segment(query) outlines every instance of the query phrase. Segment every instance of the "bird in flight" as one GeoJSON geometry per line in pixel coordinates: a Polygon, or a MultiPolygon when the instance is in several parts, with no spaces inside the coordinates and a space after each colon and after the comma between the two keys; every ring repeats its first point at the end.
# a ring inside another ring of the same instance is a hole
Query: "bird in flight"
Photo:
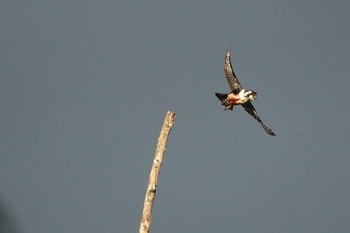
{"type": "Polygon", "coordinates": [[[251,116],[257,120],[266,132],[268,135],[275,136],[274,132],[263,123],[259,117],[257,112],[251,102],[256,99],[257,95],[258,94],[251,90],[246,90],[242,88],[233,70],[230,58],[231,51],[227,49],[225,57],[225,64],[224,69],[226,78],[230,87],[232,91],[228,94],[219,93],[215,93],[215,94],[225,108],[225,110],[232,110],[234,105],[241,105],[251,116]]]}

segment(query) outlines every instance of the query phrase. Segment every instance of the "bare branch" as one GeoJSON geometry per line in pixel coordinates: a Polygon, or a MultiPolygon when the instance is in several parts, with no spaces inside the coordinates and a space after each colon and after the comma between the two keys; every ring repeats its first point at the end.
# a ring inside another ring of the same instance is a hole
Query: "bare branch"
{"type": "Polygon", "coordinates": [[[166,145],[168,138],[170,132],[175,120],[175,112],[168,111],[165,118],[158,140],[157,147],[152,167],[149,180],[145,198],[143,211],[140,226],[139,233],[149,233],[151,223],[152,213],[152,209],[156,192],[156,188],[158,183],[158,178],[163,158],[164,153],[166,149],[166,145]]]}

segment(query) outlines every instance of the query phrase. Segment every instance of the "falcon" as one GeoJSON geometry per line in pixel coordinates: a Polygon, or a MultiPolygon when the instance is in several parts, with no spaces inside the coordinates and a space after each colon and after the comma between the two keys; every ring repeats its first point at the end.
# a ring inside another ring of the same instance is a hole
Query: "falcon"
{"type": "Polygon", "coordinates": [[[231,51],[227,49],[225,57],[225,64],[224,69],[226,78],[230,87],[232,91],[228,94],[219,93],[215,93],[215,94],[225,108],[225,110],[233,110],[233,105],[241,105],[251,116],[257,120],[266,132],[268,135],[275,136],[274,132],[263,123],[254,107],[251,102],[256,99],[257,93],[251,90],[246,90],[242,88],[233,70],[230,58],[231,51]]]}

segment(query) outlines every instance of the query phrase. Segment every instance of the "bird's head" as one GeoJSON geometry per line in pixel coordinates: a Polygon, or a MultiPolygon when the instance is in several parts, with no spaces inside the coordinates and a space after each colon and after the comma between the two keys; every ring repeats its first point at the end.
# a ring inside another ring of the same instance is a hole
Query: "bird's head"
{"type": "Polygon", "coordinates": [[[251,90],[248,90],[244,92],[244,97],[250,100],[251,101],[255,100],[257,97],[257,93],[251,90]]]}

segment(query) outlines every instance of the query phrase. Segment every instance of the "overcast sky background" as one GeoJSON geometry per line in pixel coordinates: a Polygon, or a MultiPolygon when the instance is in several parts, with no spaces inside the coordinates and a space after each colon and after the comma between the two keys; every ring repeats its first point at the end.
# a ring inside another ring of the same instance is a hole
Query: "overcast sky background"
{"type": "Polygon", "coordinates": [[[314,0],[278,1],[274,0],[214,1],[91,1],[24,1],[2,0],[0,4],[0,80],[0,127],[0,232],[46,233],[51,232],[138,232],[145,192],[159,134],[166,112],[171,110],[176,112],[176,121],[169,138],[158,185],[151,228],[151,232],[262,232],[315,232],[322,233],[350,231],[350,121],[349,87],[350,81],[350,2],[345,0],[314,0]],[[239,106],[230,111],[224,111],[214,92],[230,92],[223,71],[225,49],[231,49],[235,71],[243,87],[258,92],[258,97],[253,103],[261,118],[278,136],[274,137],[267,135],[258,123],[239,106]]]}

